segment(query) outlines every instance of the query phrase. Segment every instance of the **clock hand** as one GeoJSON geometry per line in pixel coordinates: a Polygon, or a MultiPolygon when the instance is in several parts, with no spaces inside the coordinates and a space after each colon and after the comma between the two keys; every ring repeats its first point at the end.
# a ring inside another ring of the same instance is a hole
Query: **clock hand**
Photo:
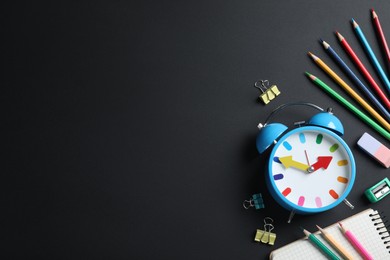
{"type": "Polygon", "coordinates": [[[292,157],[293,156],[286,156],[284,157],[279,157],[279,160],[283,165],[286,168],[292,167],[298,169],[305,171],[307,171],[310,166],[306,164],[301,163],[293,160],[292,157]]]}
{"type": "Polygon", "coordinates": [[[310,163],[307,152],[308,151],[304,150],[306,158],[308,165],[310,165],[310,163]]]}
{"type": "Polygon", "coordinates": [[[327,169],[329,165],[332,160],[333,157],[331,156],[319,156],[317,162],[310,166],[308,170],[309,172],[310,173],[311,173],[321,168],[327,169]]]}

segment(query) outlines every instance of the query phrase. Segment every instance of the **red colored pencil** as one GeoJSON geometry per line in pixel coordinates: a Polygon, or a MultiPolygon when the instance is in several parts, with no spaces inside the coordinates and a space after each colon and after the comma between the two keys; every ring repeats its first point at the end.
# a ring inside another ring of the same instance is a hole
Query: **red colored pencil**
{"type": "Polygon", "coordinates": [[[390,53],[389,48],[380,23],[379,19],[374,9],[371,9],[372,14],[372,18],[378,35],[382,44],[382,46],[387,57],[387,59],[389,63],[389,69],[390,67],[390,53]]]}
{"type": "Polygon", "coordinates": [[[353,50],[348,43],[344,38],[339,32],[335,32],[341,44],[344,49],[352,59],[359,69],[364,76],[370,84],[384,104],[387,109],[390,109],[390,102],[389,100],[375,81],[365,67],[353,50]]]}

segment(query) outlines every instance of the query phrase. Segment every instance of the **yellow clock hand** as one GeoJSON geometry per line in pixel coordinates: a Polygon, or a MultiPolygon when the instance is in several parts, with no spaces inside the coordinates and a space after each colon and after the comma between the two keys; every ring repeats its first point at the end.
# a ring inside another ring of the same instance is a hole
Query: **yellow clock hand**
{"type": "Polygon", "coordinates": [[[283,166],[287,168],[291,167],[305,171],[307,171],[310,166],[306,164],[301,163],[293,160],[292,157],[293,156],[286,156],[284,157],[279,157],[279,161],[283,164],[283,166]]]}

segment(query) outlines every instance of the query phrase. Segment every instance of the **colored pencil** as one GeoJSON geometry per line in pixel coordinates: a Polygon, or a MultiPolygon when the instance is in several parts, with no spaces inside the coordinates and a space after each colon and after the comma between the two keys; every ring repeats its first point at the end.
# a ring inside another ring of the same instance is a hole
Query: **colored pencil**
{"type": "Polygon", "coordinates": [[[381,79],[384,84],[387,88],[388,92],[390,92],[390,82],[375,55],[372,49],[363,32],[360,27],[354,19],[352,19],[352,23],[355,31],[365,50],[371,60],[381,79]]]}
{"type": "Polygon", "coordinates": [[[304,233],[306,237],[306,239],[309,239],[315,245],[331,259],[336,260],[340,260],[340,258],[334,253],[324,244],[314,235],[312,234],[308,231],[302,228],[302,230],[304,233]]]}
{"type": "Polygon", "coordinates": [[[384,34],[380,23],[379,18],[374,10],[375,9],[371,9],[373,22],[377,32],[379,38],[383,48],[385,54],[388,62],[388,69],[390,69],[390,51],[384,34]]]}
{"type": "Polygon", "coordinates": [[[331,246],[345,259],[349,260],[353,260],[353,256],[338,242],[334,238],[334,237],[329,234],[331,233],[329,233],[317,225],[316,225],[322,235],[331,246]]]}
{"type": "Polygon", "coordinates": [[[380,111],[387,121],[390,122],[390,114],[386,109],[371,92],[362,82],[356,75],[346,64],[328,43],[322,40],[321,41],[321,42],[325,50],[335,61],[344,71],[349,77],[366,95],[371,101],[380,111]]]}
{"type": "Polygon", "coordinates": [[[334,80],[354,99],[369,113],[388,131],[390,131],[390,124],[380,115],[363,99],[342,79],[329,67],[319,58],[313,54],[309,52],[309,54],[316,64],[322,69],[334,80]]]}
{"type": "Polygon", "coordinates": [[[358,68],[376,92],[380,99],[387,109],[390,109],[390,102],[386,96],[378,85],[372,77],[358,57],[345,39],[340,33],[336,32],[336,33],[341,45],[357,66],[358,68]]]}
{"type": "Polygon", "coordinates": [[[343,227],[342,223],[339,223],[340,228],[342,232],[344,235],[355,248],[359,253],[365,260],[372,260],[374,259],[371,255],[363,246],[351,231],[348,230],[343,227]]]}
{"type": "Polygon", "coordinates": [[[390,133],[383,128],[368,116],[361,111],[348,101],[335,91],[317,77],[307,72],[305,73],[309,78],[309,79],[322,89],[327,93],[333,98],[347,108],[352,112],[361,120],[371,127],[383,136],[388,140],[390,140],[390,133]]]}

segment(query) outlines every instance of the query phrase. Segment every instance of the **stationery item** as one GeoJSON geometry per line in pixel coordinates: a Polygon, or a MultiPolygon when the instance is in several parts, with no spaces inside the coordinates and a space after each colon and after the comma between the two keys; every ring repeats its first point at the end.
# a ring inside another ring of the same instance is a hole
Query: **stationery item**
{"type": "Polygon", "coordinates": [[[357,116],[357,117],[370,126],[379,133],[389,140],[390,140],[390,133],[383,128],[373,120],[357,108],[344,98],[331,88],[318,78],[310,73],[306,72],[306,74],[311,80],[313,82],[327,93],[336,100],[340,103],[346,107],[357,116]]]}
{"type": "Polygon", "coordinates": [[[306,237],[306,239],[308,239],[330,258],[330,259],[335,260],[340,260],[340,258],[334,253],[323,243],[313,234],[312,234],[308,231],[304,229],[303,230],[303,231],[306,237]]]}
{"type": "Polygon", "coordinates": [[[243,203],[243,207],[246,209],[249,209],[251,207],[255,207],[255,209],[260,209],[265,207],[264,204],[263,200],[262,195],[261,193],[257,194],[253,194],[249,200],[245,200],[243,203]]]}
{"type": "Polygon", "coordinates": [[[376,139],[369,134],[368,133],[364,133],[358,141],[357,144],[358,146],[374,158],[385,167],[388,168],[390,167],[390,149],[381,143],[376,139]]]}
{"type": "Polygon", "coordinates": [[[265,244],[274,245],[276,238],[276,234],[271,232],[274,228],[273,224],[272,226],[273,220],[273,219],[269,217],[266,217],[264,220],[264,230],[258,229],[256,231],[255,239],[253,239],[257,242],[261,242],[265,244]]]}
{"type": "Polygon", "coordinates": [[[372,260],[374,259],[364,246],[360,243],[358,239],[350,230],[346,229],[342,223],[339,223],[340,228],[342,232],[344,235],[355,248],[365,260],[372,260]]]}
{"type": "Polygon", "coordinates": [[[382,81],[387,88],[387,91],[390,92],[390,82],[372,50],[372,49],[365,36],[359,25],[358,25],[354,19],[352,19],[352,23],[355,31],[365,50],[374,66],[378,73],[382,81]]]}
{"type": "Polygon", "coordinates": [[[260,80],[256,82],[255,81],[254,87],[259,89],[262,93],[259,97],[263,102],[265,104],[267,104],[277,96],[281,93],[276,85],[271,85],[273,86],[269,87],[269,81],[267,80],[260,80]]]}
{"type": "Polygon", "coordinates": [[[354,99],[369,113],[388,131],[390,131],[390,124],[380,115],[363,99],[343,80],[328,66],[319,58],[310,52],[309,53],[309,54],[316,64],[322,69],[334,80],[354,99]]]}
{"type": "Polygon", "coordinates": [[[388,178],[384,178],[384,179],[365,191],[365,194],[368,199],[373,203],[377,202],[382,199],[386,196],[390,194],[390,182],[388,178]]]}
{"type": "Polygon", "coordinates": [[[390,122],[390,114],[386,109],[379,101],[354,73],[339,56],[330,45],[326,42],[322,40],[321,41],[321,42],[326,52],[333,58],[349,77],[363,92],[380,111],[387,121],[390,122]]]}
{"type": "Polygon", "coordinates": [[[353,260],[353,257],[331,234],[323,229],[317,225],[317,227],[321,233],[322,235],[329,244],[345,259],[348,260],[353,260]]]}
{"type": "Polygon", "coordinates": [[[365,77],[372,87],[376,92],[378,96],[387,109],[390,109],[390,102],[389,100],[375,81],[365,67],[353,50],[345,39],[340,33],[336,32],[336,34],[340,42],[340,43],[344,49],[354,62],[363,75],[365,77]]]}
{"type": "Polygon", "coordinates": [[[380,40],[385,54],[388,62],[389,68],[390,70],[390,53],[385,36],[382,29],[381,24],[377,15],[373,8],[372,10],[371,8],[373,22],[377,32],[378,36],[378,37],[380,40]]]}
{"type": "MultiPolygon", "coordinates": [[[[383,219],[376,210],[371,209],[367,209],[341,221],[344,225],[352,230],[355,236],[360,242],[372,255],[376,259],[390,259],[390,241],[389,232],[382,220],[383,219]]],[[[312,259],[320,260],[328,258],[314,247],[305,239],[300,239],[273,251],[270,255],[270,259],[277,260],[282,260],[287,259],[291,260],[312,259]]],[[[337,223],[328,226],[323,229],[342,245],[350,254],[354,259],[360,259],[359,253],[354,248],[348,241],[346,237],[341,233],[337,223]]],[[[317,238],[323,243],[327,244],[327,241],[323,237],[319,236],[317,238]]],[[[342,257],[337,251],[330,248],[337,256],[342,257]]],[[[320,232],[316,232],[318,235],[320,232]]]]}

